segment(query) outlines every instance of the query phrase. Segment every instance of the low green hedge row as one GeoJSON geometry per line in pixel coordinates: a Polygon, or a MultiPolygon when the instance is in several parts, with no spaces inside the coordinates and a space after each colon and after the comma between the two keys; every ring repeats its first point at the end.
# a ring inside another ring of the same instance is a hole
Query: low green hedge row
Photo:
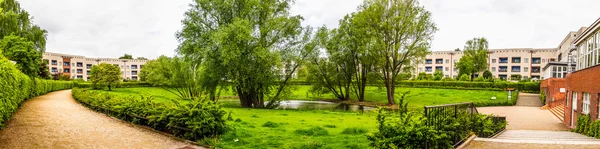
{"type": "Polygon", "coordinates": [[[2,88],[0,91],[0,129],[3,127],[5,122],[10,119],[11,115],[16,111],[21,103],[26,99],[45,94],[53,91],[67,89],[74,87],[74,83],[72,82],[36,79],[32,79],[26,75],[21,72],[16,66],[5,58],[0,55],[0,85],[2,88]]]}
{"type": "MultiPolygon", "coordinates": [[[[489,90],[503,90],[506,88],[514,88],[522,92],[535,93],[539,93],[540,87],[540,82],[509,82],[505,81],[493,82],[477,82],[455,81],[400,81],[396,83],[396,86],[403,87],[426,88],[454,89],[466,89],[489,90]]],[[[293,85],[311,85],[311,82],[304,81],[300,80],[294,80],[287,83],[293,85]]],[[[370,83],[369,86],[383,86],[383,84],[378,84],[370,83]]]]}
{"type": "MultiPolygon", "coordinates": [[[[146,82],[121,82],[116,85],[117,88],[125,88],[142,87],[148,87],[152,86],[152,85],[146,82]]],[[[76,87],[81,88],[92,88],[93,86],[93,84],[88,82],[76,82],[75,85],[76,87]]]]}
{"type": "Polygon", "coordinates": [[[226,112],[222,109],[221,105],[209,100],[196,100],[185,101],[171,100],[176,103],[173,105],[167,105],[155,102],[152,97],[121,97],[110,94],[88,89],[77,88],[72,90],[72,95],[77,101],[90,108],[130,122],[151,127],[157,130],[170,133],[176,136],[194,141],[216,136],[223,134],[229,128],[226,124],[226,112]]]}

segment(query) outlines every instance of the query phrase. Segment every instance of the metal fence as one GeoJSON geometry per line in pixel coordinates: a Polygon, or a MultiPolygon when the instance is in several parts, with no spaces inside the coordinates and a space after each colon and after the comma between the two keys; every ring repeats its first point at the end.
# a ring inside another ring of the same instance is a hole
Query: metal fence
{"type": "MultiPolygon", "coordinates": [[[[462,116],[469,118],[473,118],[478,112],[475,106],[471,101],[466,103],[448,104],[445,105],[427,106],[424,107],[424,112],[426,119],[427,117],[426,125],[431,126],[438,130],[443,129],[449,129],[444,125],[447,125],[450,118],[458,118],[462,116]]],[[[465,135],[468,135],[470,125],[465,127],[460,127],[450,128],[455,133],[451,133],[452,140],[454,147],[460,144],[466,139],[465,135]]],[[[427,148],[432,145],[439,146],[439,145],[427,143],[426,149],[427,148]]]]}

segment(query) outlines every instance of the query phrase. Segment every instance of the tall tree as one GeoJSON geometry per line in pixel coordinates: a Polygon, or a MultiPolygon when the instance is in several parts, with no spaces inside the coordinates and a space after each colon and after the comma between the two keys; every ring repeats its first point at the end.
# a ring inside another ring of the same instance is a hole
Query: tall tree
{"type": "Polygon", "coordinates": [[[95,88],[97,84],[98,85],[103,86],[107,86],[109,90],[112,90],[112,87],[118,83],[122,78],[121,77],[121,72],[119,67],[112,64],[111,64],[102,63],[98,65],[94,65],[91,70],[91,74],[90,78],[95,88]]]}
{"type": "Polygon", "coordinates": [[[369,53],[378,56],[376,68],[381,71],[381,75],[386,87],[388,100],[388,104],[395,104],[395,91],[396,81],[398,77],[402,72],[404,67],[411,65],[411,62],[418,58],[426,56],[433,35],[437,30],[436,25],[432,22],[431,13],[419,4],[417,0],[366,0],[359,8],[359,12],[357,15],[362,21],[363,25],[367,31],[373,45],[369,53]]]}
{"type": "Polygon", "coordinates": [[[28,12],[21,8],[19,3],[14,0],[2,0],[0,3],[0,25],[0,39],[8,41],[3,41],[4,45],[3,49],[7,58],[17,62],[20,67],[21,71],[32,77],[36,77],[40,74],[43,79],[48,77],[43,73],[39,73],[39,66],[41,65],[42,58],[42,54],[45,50],[47,31],[32,23],[31,18],[28,12]]]}
{"type": "Polygon", "coordinates": [[[140,60],[149,60],[147,58],[143,57],[138,57],[135,59],[140,60]]]}
{"type": "Polygon", "coordinates": [[[302,34],[307,31],[301,25],[302,16],[292,16],[289,12],[293,0],[195,0],[190,6],[191,8],[185,13],[185,17],[182,22],[184,28],[176,34],[180,44],[176,52],[185,58],[197,64],[201,64],[203,69],[209,70],[204,74],[210,79],[202,84],[205,88],[209,88],[212,95],[219,84],[225,80],[230,81],[235,91],[240,98],[241,107],[253,107],[260,108],[269,107],[280,100],[281,93],[285,93],[288,77],[298,68],[291,65],[290,71],[284,73],[280,72],[284,62],[300,65],[300,61],[292,61],[296,58],[301,58],[307,54],[303,50],[312,49],[304,46],[306,40],[302,34]]]}
{"type": "Polygon", "coordinates": [[[197,72],[201,69],[194,68],[195,65],[181,58],[177,57],[171,58],[164,56],[160,56],[158,59],[149,61],[146,63],[144,69],[141,70],[140,74],[140,78],[155,86],[159,86],[167,91],[172,93],[176,95],[182,99],[190,99],[194,98],[201,97],[202,93],[202,90],[199,85],[199,81],[201,76],[199,72],[197,72]]]}
{"type": "Polygon", "coordinates": [[[475,74],[476,74],[488,69],[488,42],[485,38],[481,37],[482,38],[475,38],[466,42],[464,49],[464,55],[460,60],[466,62],[461,62],[464,64],[457,64],[457,66],[462,66],[460,67],[456,67],[459,69],[459,74],[469,74],[473,80],[475,74]],[[461,68],[464,70],[460,70],[461,68]]]}
{"type": "Polygon", "coordinates": [[[132,55],[128,54],[124,54],[123,56],[119,57],[119,59],[134,59],[132,55]]]}

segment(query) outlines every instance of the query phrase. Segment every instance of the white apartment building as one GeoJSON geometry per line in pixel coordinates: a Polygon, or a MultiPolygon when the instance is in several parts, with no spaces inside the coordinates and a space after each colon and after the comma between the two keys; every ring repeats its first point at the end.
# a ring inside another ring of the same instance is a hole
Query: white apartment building
{"type": "Polygon", "coordinates": [[[49,71],[54,75],[59,74],[64,74],[69,76],[73,79],[80,79],[89,80],[89,75],[91,74],[91,70],[92,66],[102,63],[112,64],[120,67],[123,79],[130,80],[139,80],[139,74],[144,65],[148,60],[121,59],[111,58],[90,58],[82,56],[45,52],[42,59],[48,62],[49,71]]]}
{"type": "MultiPolygon", "coordinates": [[[[521,75],[523,79],[530,78],[536,80],[544,79],[542,77],[541,68],[549,62],[557,61],[555,54],[556,55],[558,48],[537,49],[529,48],[516,48],[512,49],[490,49],[488,53],[488,70],[490,70],[495,78],[510,79],[512,75],[521,75]]],[[[460,59],[464,55],[464,51],[434,51],[426,56],[425,60],[417,64],[416,73],[424,72],[428,74],[432,74],[437,70],[443,71],[444,77],[449,77],[456,78],[458,74],[458,69],[455,68],[455,65],[460,59]]]]}

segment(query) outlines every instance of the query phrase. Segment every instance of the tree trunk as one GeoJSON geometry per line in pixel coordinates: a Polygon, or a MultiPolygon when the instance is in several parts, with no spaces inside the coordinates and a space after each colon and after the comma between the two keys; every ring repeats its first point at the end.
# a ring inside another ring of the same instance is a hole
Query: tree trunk
{"type": "Polygon", "coordinates": [[[112,84],[108,83],[108,87],[109,91],[113,91],[111,89],[111,85],[112,84]]]}
{"type": "Polygon", "coordinates": [[[389,77],[386,77],[385,80],[386,89],[387,93],[388,100],[388,104],[391,105],[395,104],[394,94],[394,90],[392,89],[394,89],[392,85],[392,83],[389,77]]]}
{"type": "Polygon", "coordinates": [[[364,96],[366,88],[367,76],[367,71],[363,70],[361,78],[360,77],[361,81],[360,84],[357,85],[359,85],[358,90],[359,88],[358,92],[359,96],[358,98],[359,102],[364,102],[364,96]]]}

